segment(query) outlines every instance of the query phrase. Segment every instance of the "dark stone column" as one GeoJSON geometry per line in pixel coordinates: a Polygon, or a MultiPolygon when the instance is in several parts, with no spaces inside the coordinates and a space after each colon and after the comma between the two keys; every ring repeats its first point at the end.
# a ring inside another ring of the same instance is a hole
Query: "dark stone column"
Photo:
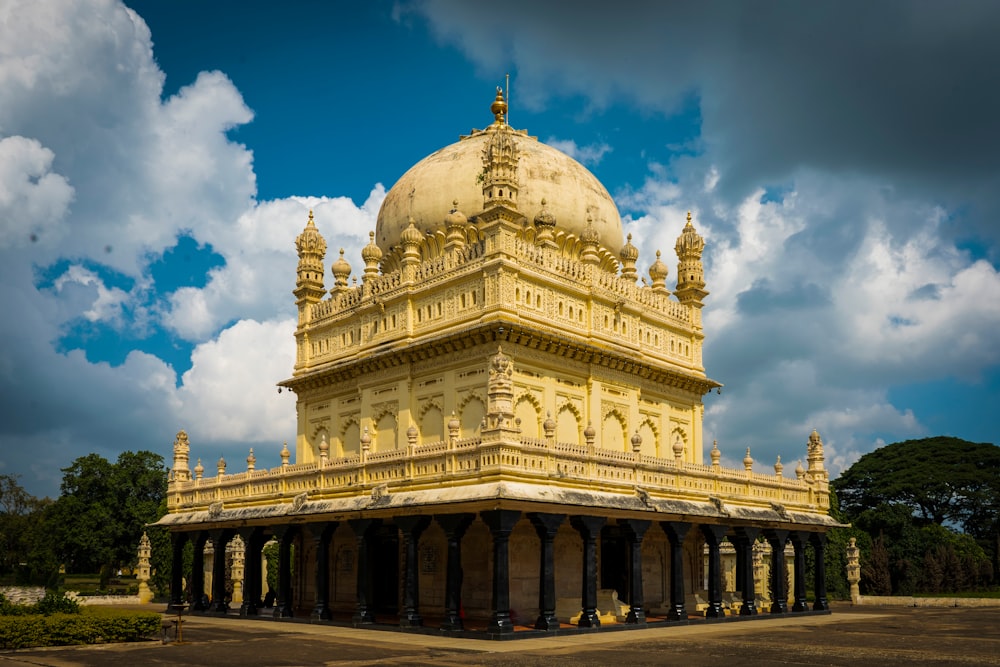
{"type": "Polygon", "coordinates": [[[745,551],[742,546],[743,541],[739,534],[734,532],[729,541],[733,544],[735,553],[735,591],[742,592],[744,589],[743,581],[746,567],[744,561],[745,551]]]}
{"type": "Polygon", "coordinates": [[[664,521],[659,523],[667,536],[670,544],[670,608],[667,616],[668,620],[687,620],[687,613],[685,605],[685,597],[683,563],[683,542],[691,526],[689,523],[664,521]]]}
{"type": "Polygon", "coordinates": [[[790,534],[790,540],[793,546],[794,552],[794,578],[793,595],[794,599],[792,611],[797,612],[807,611],[808,607],[806,599],[806,584],[805,571],[806,567],[805,558],[805,546],[808,538],[807,534],[801,531],[792,531],[790,534]]]}
{"type": "Polygon", "coordinates": [[[274,535],[279,544],[278,567],[278,585],[277,598],[273,614],[273,618],[289,618],[293,616],[292,588],[291,583],[291,547],[298,528],[290,525],[284,525],[275,528],[274,535]]]}
{"type": "Polygon", "coordinates": [[[422,618],[419,613],[419,587],[418,548],[420,536],[429,524],[431,517],[423,516],[401,516],[394,518],[394,522],[400,529],[403,538],[404,560],[403,567],[404,571],[403,602],[399,615],[400,628],[418,627],[422,626],[422,618]]]}
{"type": "Polygon", "coordinates": [[[710,524],[704,524],[699,526],[709,548],[708,563],[708,606],[705,613],[707,618],[719,618],[725,616],[722,604],[722,581],[720,543],[728,531],[728,526],[710,524]]]}
{"type": "Polygon", "coordinates": [[[192,596],[191,611],[206,611],[209,607],[209,600],[204,591],[204,548],[208,535],[203,531],[198,531],[193,538],[193,557],[191,582],[192,596]]]}
{"type": "Polygon", "coordinates": [[[573,527],[580,533],[583,543],[582,586],[581,601],[582,611],[578,627],[600,627],[600,621],[596,612],[597,596],[597,556],[596,541],[606,520],[604,517],[583,516],[574,516],[569,519],[573,527]]]}
{"type": "Polygon", "coordinates": [[[187,533],[173,532],[170,535],[172,551],[171,558],[170,599],[166,613],[177,613],[178,608],[185,606],[185,601],[183,587],[183,563],[184,547],[189,537],[187,533]]]}
{"type": "Polygon", "coordinates": [[[811,533],[810,540],[814,549],[814,565],[815,569],[814,590],[815,599],[813,607],[814,610],[823,611],[829,610],[827,595],[825,571],[825,546],[827,541],[827,537],[825,533],[811,533]]]}
{"type": "Polygon", "coordinates": [[[648,520],[625,519],[618,521],[627,540],[629,557],[628,580],[628,601],[630,608],[626,618],[626,624],[646,625],[646,620],[644,609],[643,585],[642,576],[642,562],[641,547],[645,532],[652,523],[648,520]]]}
{"type": "Polygon", "coordinates": [[[775,614],[787,613],[787,572],[784,552],[789,530],[768,529],[763,532],[771,547],[770,587],[772,599],[770,613],[775,614]]]}
{"type": "Polygon", "coordinates": [[[329,605],[329,595],[330,585],[329,576],[330,570],[329,553],[330,541],[340,522],[322,522],[314,524],[309,524],[309,534],[313,541],[316,555],[315,578],[316,595],[314,608],[311,614],[312,620],[331,620],[332,614],[329,605]]]}
{"type": "Polygon", "coordinates": [[[742,553],[740,560],[742,564],[742,587],[743,599],[740,614],[742,616],[757,615],[753,567],[753,547],[760,532],[760,528],[749,526],[736,527],[736,547],[738,552],[742,553]]]}
{"type": "Polygon", "coordinates": [[[261,607],[262,569],[262,551],[264,540],[263,529],[259,527],[243,527],[238,532],[245,545],[243,600],[240,610],[240,617],[246,617],[257,616],[261,607]]]}
{"type": "Polygon", "coordinates": [[[513,632],[513,625],[510,618],[509,569],[509,535],[522,514],[517,510],[491,510],[479,513],[481,517],[490,530],[493,538],[493,557],[492,616],[487,626],[487,632],[493,634],[505,634],[513,632]]]}
{"type": "Polygon", "coordinates": [[[538,513],[531,513],[527,516],[534,526],[540,540],[539,597],[539,607],[540,613],[535,623],[535,629],[550,631],[558,629],[560,624],[555,615],[556,598],[555,594],[554,551],[554,539],[560,526],[565,519],[565,515],[538,513]]]}
{"type": "Polygon", "coordinates": [[[225,599],[226,593],[226,549],[229,541],[233,535],[233,531],[219,529],[211,531],[210,535],[213,543],[214,555],[212,573],[212,600],[210,611],[221,614],[227,614],[229,606],[225,599]]]}
{"type": "Polygon", "coordinates": [[[375,623],[374,613],[371,607],[373,594],[372,575],[369,565],[368,548],[368,538],[372,528],[381,524],[381,520],[375,519],[353,519],[348,521],[355,534],[357,543],[356,556],[357,577],[356,592],[356,610],[352,620],[355,626],[375,623]]]}
{"type": "Polygon", "coordinates": [[[467,529],[476,516],[472,514],[451,514],[449,515],[436,515],[435,519],[441,527],[445,533],[448,547],[446,579],[445,604],[445,616],[441,626],[441,630],[454,631],[464,630],[460,612],[461,606],[461,592],[463,576],[461,562],[461,541],[467,529]]]}

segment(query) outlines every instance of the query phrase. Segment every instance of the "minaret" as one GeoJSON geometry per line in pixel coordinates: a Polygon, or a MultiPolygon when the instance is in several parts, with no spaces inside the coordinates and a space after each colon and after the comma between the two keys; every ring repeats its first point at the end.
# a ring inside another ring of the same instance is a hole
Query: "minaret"
{"type": "Polygon", "coordinates": [[[517,171],[518,155],[513,133],[503,118],[508,108],[502,90],[498,87],[496,97],[491,106],[495,119],[489,130],[491,135],[483,151],[482,189],[484,200],[483,206],[484,210],[500,205],[516,210],[518,190],[517,171]]]}
{"type": "Polygon", "coordinates": [[[688,211],[687,222],[675,245],[675,249],[678,259],[678,273],[675,294],[681,303],[691,305],[700,310],[703,305],[702,300],[710,293],[705,290],[704,273],[701,257],[705,244],[704,240],[696,231],[691,222],[691,215],[688,211]]]}
{"type": "Polygon", "coordinates": [[[295,243],[299,259],[297,270],[296,288],[293,293],[297,298],[296,303],[299,310],[299,325],[305,324],[309,319],[310,311],[308,306],[320,302],[325,294],[323,261],[327,247],[324,239],[315,226],[312,209],[310,210],[307,223],[303,231],[296,239],[295,243]]]}

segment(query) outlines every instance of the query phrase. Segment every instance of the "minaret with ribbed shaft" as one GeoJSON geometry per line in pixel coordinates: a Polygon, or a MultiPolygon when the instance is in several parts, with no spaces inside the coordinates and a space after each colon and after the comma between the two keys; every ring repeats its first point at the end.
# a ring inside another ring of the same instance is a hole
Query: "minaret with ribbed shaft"
{"type": "Polygon", "coordinates": [[[310,211],[307,223],[303,231],[296,239],[295,243],[299,259],[297,270],[296,288],[293,292],[297,299],[296,303],[299,310],[299,321],[300,325],[308,321],[310,316],[309,306],[322,300],[326,292],[324,285],[324,268],[323,261],[327,247],[324,239],[315,226],[312,209],[310,211]]]}
{"type": "Polygon", "coordinates": [[[702,300],[710,293],[705,290],[704,273],[701,257],[705,244],[704,240],[696,231],[691,222],[691,212],[687,213],[687,222],[675,245],[675,249],[678,259],[678,273],[675,294],[681,303],[692,305],[699,309],[703,306],[702,300]]]}
{"type": "Polygon", "coordinates": [[[495,120],[489,130],[492,134],[483,151],[482,187],[484,200],[483,210],[500,205],[517,210],[518,183],[517,174],[518,152],[514,139],[514,133],[506,123],[504,117],[507,110],[507,103],[504,99],[502,91],[498,88],[497,95],[491,107],[495,120]]]}

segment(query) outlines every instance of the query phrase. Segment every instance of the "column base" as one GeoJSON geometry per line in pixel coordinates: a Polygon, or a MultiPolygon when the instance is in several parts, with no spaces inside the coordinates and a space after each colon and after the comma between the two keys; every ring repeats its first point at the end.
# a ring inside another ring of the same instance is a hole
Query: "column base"
{"type": "Polygon", "coordinates": [[[370,612],[368,611],[356,612],[352,618],[352,622],[355,627],[363,625],[375,624],[375,616],[370,612]]]}
{"type": "Polygon", "coordinates": [[[421,615],[414,613],[400,615],[399,620],[399,628],[415,628],[423,626],[423,621],[421,615]]]}
{"type": "Polygon", "coordinates": [[[644,610],[640,609],[630,608],[625,621],[626,624],[639,625],[646,625],[646,620],[644,610]]]}
{"type": "Polygon", "coordinates": [[[464,625],[462,619],[456,614],[451,614],[446,616],[440,627],[441,631],[447,631],[451,632],[464,630],[464,625]]]}
{"type": "Polygon", "coordinates": [[[514,629],[513,625],[508,615],[494,615],[486,627],[486,632],[490,634],[508,634],[513,633],[514,629]]]}
{"type": "Polygon", "coordinates": [[[240,609],[240,616],[245,618],[248,617],[255,617],[259,615],[259,610],[257,605],[249,602],[244,602],[240,609]]]}
{"type": "Polygon", "coordinates": [[[311,612],[310,618],[315,621],[324,621],[332,619],[332,612],[327,606],[318,606],[311,612]]]}
{"type": "Polygon", "coordinates": [[[208,612],[218,614],[227,614],[230,608],[228,604],[224,601],[220,601],[213,604],[209,607],[208,612]]]}
{"type": "Polygon", "coordinates": [[[706,608],[705,613],[705,618],[721,618],[725,616],[725,611],[722,607],[721,603],[710,603],[708,607],[706,608]]]}
{"type": "Polygon", "coordinates": [[[550,631],[559,629],[560,623],[554,614],[542,614],[537,619],[533,627],[538,630],[550,631]]]}
{"type": "Polygon", "coordinates": [[[596,610],[584,610],[581,614],[580,618],[578,622],[578,627],[585,628],[597,628],[601,626],[600,617],[596,614],[596,610]]]}

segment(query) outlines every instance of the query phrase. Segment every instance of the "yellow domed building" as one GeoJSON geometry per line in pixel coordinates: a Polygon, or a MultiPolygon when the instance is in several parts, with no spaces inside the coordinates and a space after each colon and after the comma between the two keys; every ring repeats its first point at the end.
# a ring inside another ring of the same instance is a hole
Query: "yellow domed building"
{"type": "Polygon", "coordinates": [[[491,107],[493,122],[416,163],[389,191],[356,270],[340,251],[328,291],[324,274],[325,242],[311,215],[298,239],[296,362],[292,376],[280,386],[296,393],[298,426],[294,455],[285,447],[280,467],[265,470],[228,471],[223,460],[212,477],[188,469],[190,445],[183,431],[176,438],[165,525],[174,536],[173,604],[184,604],[180,567],[185,542],[194,543],[193,608],[226,613],[223,558],[212,564],[210,589],[203,571],[205,543],[228,544],[238,535],[245,550],[242,615],[261,614],[262,545],[272,538],[280,544],[276,614],[458,631],[471,627],[499,637],[524,627],[544,632],[614,623],[637,624],[757,614],[762,592],[772,613],[827,611],[823,566],[825,531],[832,525],[822,443],[817,432],[808,437],[805,466],[786,477],[779,461],[772,472],[756,472],[748,449],[743,469],[724,468],[716,445],[705,458],[702,428],[704,394],[722,386],[704,373],[701,311],[706,292],[701,257],[705,243],[688,216],[676,242],[677,280],[672,294],[660,252],[640,285],[636,250],[605,187],[577,161],[506,123],[506,103],[499,92],[491,107]],[[804,554],[811,548],[818,566],[809,605],[804,554]],[[771,573],[763,583],[757,563],[765,544],[771,573]]]}

